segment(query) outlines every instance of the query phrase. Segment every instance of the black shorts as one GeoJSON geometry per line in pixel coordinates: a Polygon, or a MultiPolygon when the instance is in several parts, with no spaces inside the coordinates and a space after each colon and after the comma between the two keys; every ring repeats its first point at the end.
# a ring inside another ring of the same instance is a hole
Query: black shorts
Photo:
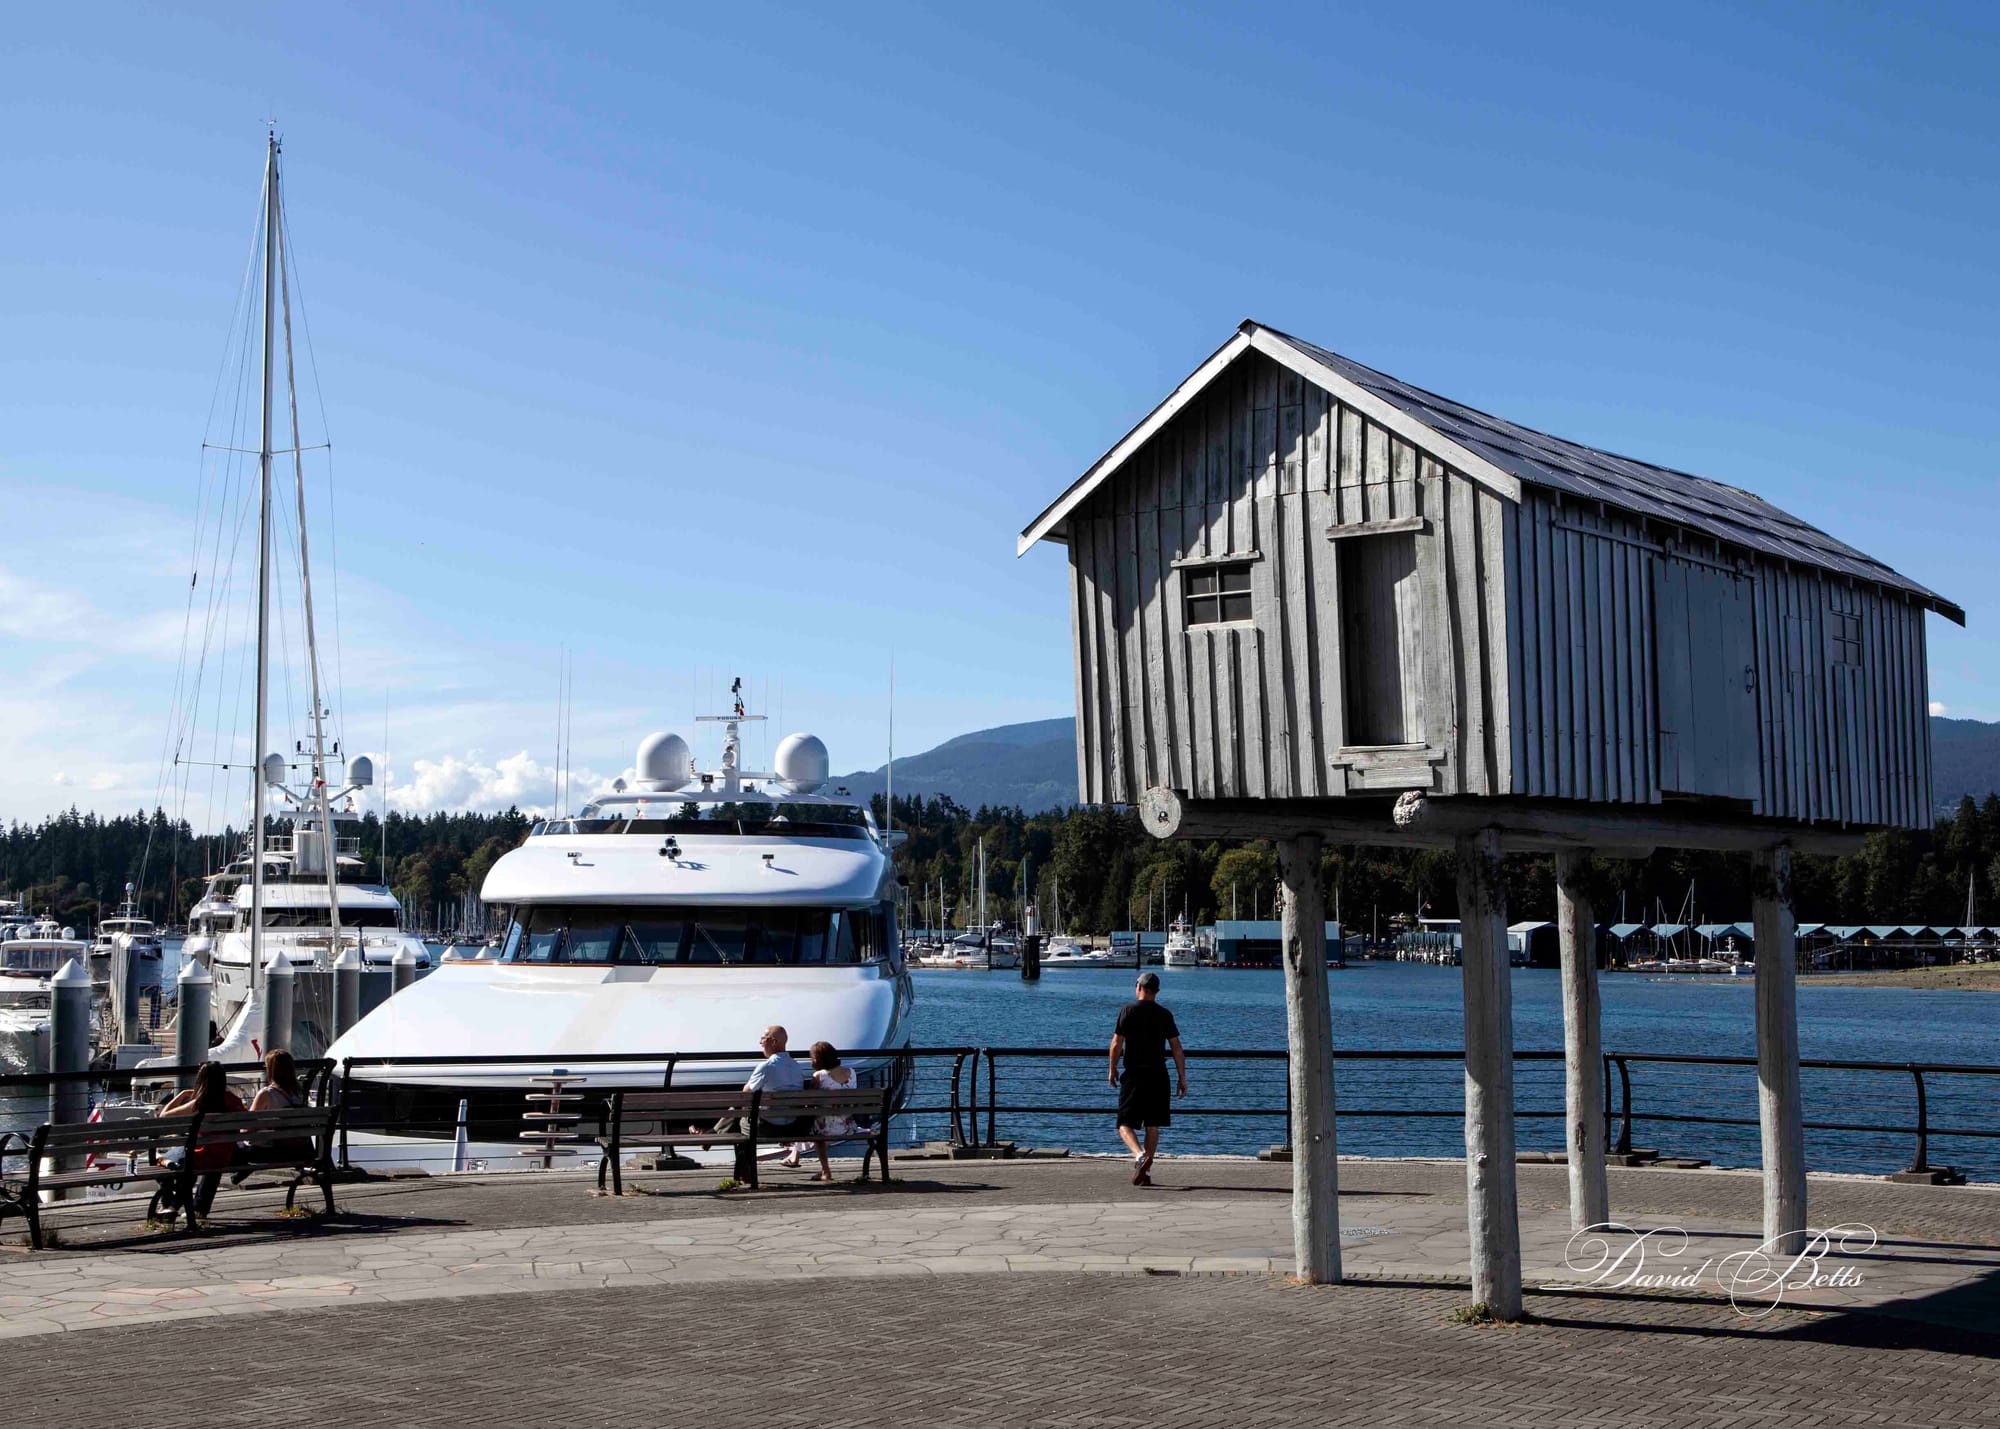
{"type": "Polygon", "coordinates": [[[1139,1129],[1149,1127],[1166,1127],[1171,1125],[1171,1088],[1166,1067],[1125,1069],[1120,1079],[1117,1118],[1118,1126],[1139,1129]]]}

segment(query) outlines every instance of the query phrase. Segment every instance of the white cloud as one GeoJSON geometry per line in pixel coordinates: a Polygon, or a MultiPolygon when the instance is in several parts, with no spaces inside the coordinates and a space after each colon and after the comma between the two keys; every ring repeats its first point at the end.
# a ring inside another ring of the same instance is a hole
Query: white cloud
{"type": "MultiPolygon", "coordinates": [[[[392,774],[387,802],[394,808],[405,813],[421,813],[440,809],[496,812],[515,806],[530,814],[546,814],[553,809],[557,796],[556,769],[524,750],[489,762],[478,751],[413,761],[413,775],[392,774]]],[[[575,769],[569,777],[571,807],[580,806],[590,794],[608,786],[609,779],[589,769],[575,769]]]]}
{"type": "Polygon", "coordinates": [[[1929,703],[1928,711],[1931,716],[1940,717],[1947,715],[1948,709],[1944,702],[1934,700],[1929,703]]]}

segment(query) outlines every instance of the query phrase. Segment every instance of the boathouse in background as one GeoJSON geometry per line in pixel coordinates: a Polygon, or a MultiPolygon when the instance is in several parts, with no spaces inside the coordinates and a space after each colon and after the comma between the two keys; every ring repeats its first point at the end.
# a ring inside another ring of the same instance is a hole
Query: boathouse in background
{"type": "Polygon", "coordinates": [[[1441,397],[1249,321],[1020,533],[1021,552],[1046,539],[1068,546],[1080,790],[1084,802],[1135,804],[1156,836],[1275,839],[1283,878],[1297,1261],[1304,1280],[1339,1278],[1331,1016],[1324,965],[1319,855],[1324,842],[1449,847],[1457,852],[1465,1008],[1467,1165],[1474,1297],[1510,1318],[1521,1306],[1515,1191],[1509,931],[1498,859],[1514,850],[1556,853],[1572,1218],[1581,1227],[1607,1218],[1591,856],[1677,847],[1745,852],[1757,861],[1754,944],[1766,1230],[1781,1251],[1799,1245],[1807,1211],[1795,1020],[1791,852],[1851,850],[1867,828],[1927,827],[1932,819],[1925,612],[1964,622],[1959,606],[1743,489],[1551,437],[1441,397]]]}

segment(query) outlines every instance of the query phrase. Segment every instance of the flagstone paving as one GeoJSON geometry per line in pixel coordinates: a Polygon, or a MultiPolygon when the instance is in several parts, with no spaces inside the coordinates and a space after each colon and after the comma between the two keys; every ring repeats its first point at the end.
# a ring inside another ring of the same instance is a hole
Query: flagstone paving
{"type": "MultiPolygon", "coordinates": [[[[1085,1162],[924,1166],[892,1190],[841,1188],[802,1196],[782,1182],[763,1194],[708,1195],[712,1171],[647,1177],[648,1194],[598,1199],[576,1175],[490,1177],[477,1184],[438,1180],[349,1188],[342,1217],[323,1225],[273,1221],[253,1193],[224,1199],[216,1236],[130,1238],[129,1208],[92,1207],[99,1224],[64,1238],[82,1250],[0,1255],[0,1339],[117,1325],[315,1307],[716,1282],[970,1274],[1283,1275],[1292,1265],[1287,1169],[1240,1162],[1167,1162],[1154,1194],[1124,1186],[1115,1163],[1085,1162]],[[129,1243],[92,1249],[90,1239],[116,1233],[129,1243]]],[[[1999,1326],[2000,1196],[1989,1188],[1894,1187],[1829,1179],[1814,1186],[1820,1214],[1888,1211],[1880,1245],[1857,1237],[1801,1268],[1742,1261],[1761,1239],[1754,1219],[1713,1213],[1757,1185],[1752,1177],[1651,1172],[1620,1178],[1618,1199],[1634,1229],[1576,1240],[1546,1169],[1523,1167],[1523,1269],[1530,1284],[1724,1293],[1735,1284],[1741,1310],[1761,1310],[1773,1297],[1741,1272],[1784,1269],[1783,1303],[1798,1308],[1893,1310],[1965,1327],[1999,1326]],[[1900,1231],[1901,1221],[1946,1226],[1962,1238],[1941,1240],[1900,1231]]],[[[1349,1275],[1402,1280],[1462,1280],[1468,1252],[1460,1172],[1450,1164],[1366,1163],[1344,1169],[1343,1255],[1349,1275]]]]}

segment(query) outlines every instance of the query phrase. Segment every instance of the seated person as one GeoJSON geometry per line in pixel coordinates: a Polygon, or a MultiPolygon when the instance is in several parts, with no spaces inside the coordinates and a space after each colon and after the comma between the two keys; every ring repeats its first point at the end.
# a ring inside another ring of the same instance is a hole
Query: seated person
{"type": "MultiPolygon", "coordinates": [[[[156,1112],[159,1117],[186,1116],[208,1113],[243,1113],[246,1109],[244,1103],[229,1088],[221,1064],[206,1061],[198,1070],[193,1087],[178,1093],[156,1112]]],[[[222,1171],[228,1167],[236,1150],[230,1143],[197,1147],[192,1154],[192,1168],[202,1173],[196,1181],[190,1215],[207,1216],[220,1183],[222,1171]]],[[[171,1214],[179,1208],[178,1194],[173,1182],[163,1183],[158,1206],[171,1214]]]]}
{"type": "MultiPolygon", "coordinates": [[[[748,1091],[791,1092],[804,1090],[806,1073],[787,1051],[788,1034],[784,1026],[774,1025],[765,1029],[759,1039],[759,1047],[766,1057],[753,1070],[742,1089],[748,1091]]],[[[746,1143],[736,1150],[736,1175],[738,1180],[747,1180],[755,1152],[754,1146],[746,1143]]],[[[762,1121],[762,1131],[774,1133],[782,1133],[807,1129],[811,1123],[802,1120],[762,1121]]],[[[725,1132],[735,1130],[731,1119],[726,1118],[716,1124],[713,1130],[725,1132]]],[[[704,1128],[692,1125],[689,1132],[699,1134],[704,1128]]]]}

